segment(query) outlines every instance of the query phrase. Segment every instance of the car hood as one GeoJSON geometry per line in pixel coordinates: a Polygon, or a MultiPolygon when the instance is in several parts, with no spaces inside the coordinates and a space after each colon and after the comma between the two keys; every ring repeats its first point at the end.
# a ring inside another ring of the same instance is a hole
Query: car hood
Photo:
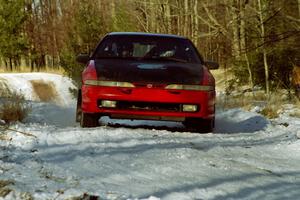
{"type": "Polygon", "coordinates": [[[97,74],[99,80],[112,81],[118,81],[134,83],[143,83],[166,84],[199,84],[202,82],[203,72],[203,68],[201,64],[195,63],[185,63],[169,61],[164,61],[160,62],[156,61],[140,61],[120,59],[95,59],[95,66],[97,74]]]}

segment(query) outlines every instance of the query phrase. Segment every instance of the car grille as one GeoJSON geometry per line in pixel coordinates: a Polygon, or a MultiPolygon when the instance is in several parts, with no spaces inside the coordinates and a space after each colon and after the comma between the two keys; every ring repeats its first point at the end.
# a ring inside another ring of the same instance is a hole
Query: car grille
{"type": "MultiPolygon", "coordinates": [[[[117,104],[116,109],[123,110],[135,110],[154,111],[162,111],[181,112],[182,110],[182,104],[176,103],[164,103],[142,102],[124,101],[117,101],[117,104]]],[[[98,106],[101,104],[101,100],[98,101],[98,106]]]]}
{"type": "Polygon", "coordinates": [[[160,103],[142,102],[131,102],[121,101],[117,103],[117,108],[121,109],[125,109],[142,110],[161,111],[171,111],[178,112],[181,110],[181,106],[180,104],[172,103],[160,103]]]}

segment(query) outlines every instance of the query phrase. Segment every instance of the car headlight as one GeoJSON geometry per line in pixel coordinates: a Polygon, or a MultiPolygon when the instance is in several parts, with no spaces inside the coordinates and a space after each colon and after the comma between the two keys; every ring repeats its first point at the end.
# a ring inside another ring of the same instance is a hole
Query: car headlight
{"type": "Polygon", "coordinates": [[[214,86],[198,85],[186,85],[174,84],[170,84],[165,87],[166,89],[181,90],[188,90],[205,91],[210,91],[214,90],[214,86]]]}
{"type": "Polygon", "coordinates": [[[109,81],[105,81],[91,80],[87,80],[83,83],[86,85],[98,86],[115,87],[126,87],[130,88],[135,87],[132,83],[127,82],[123,82],[109,81]]]}

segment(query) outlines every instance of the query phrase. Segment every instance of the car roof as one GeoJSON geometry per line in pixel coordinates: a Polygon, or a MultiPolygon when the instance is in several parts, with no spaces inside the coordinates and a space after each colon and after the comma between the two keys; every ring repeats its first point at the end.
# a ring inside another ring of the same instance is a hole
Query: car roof
{"type": "Polygon", "coordinates": [[[154,33],[138,32],[112,32],[107,35],[112,36],[143,36],[160,37],[165,37],[181,39],[186,39],[186,37],[170,34],[164,34],[154,33]]]}

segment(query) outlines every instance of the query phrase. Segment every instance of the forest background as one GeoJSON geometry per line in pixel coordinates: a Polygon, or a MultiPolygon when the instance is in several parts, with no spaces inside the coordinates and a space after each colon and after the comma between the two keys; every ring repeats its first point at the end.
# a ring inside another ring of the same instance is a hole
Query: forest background
{"type": "Polygon", "coordinates": [[[20,71],[21,67],[26,68],[30,71],[42,71],[46,69],[58,70],[61,68],[78,83],[83,67],[75,62],[76,55],[80,53],[90,53],[98,43],[107,33],[120,31],[139,32],[166,33],[182,35],[191,39],[205,59],[219,62],[222,69],[231,73],[235,76],[226,82],[228,88],[245,84],[253,88],[257,86],[264,88],[267,94],[279,88],[288,89],[292,87],[291,74],[294,66],[299,66],[300,52],[300,0],[0,0],[0,70],[5,71],[20,71]]]}

